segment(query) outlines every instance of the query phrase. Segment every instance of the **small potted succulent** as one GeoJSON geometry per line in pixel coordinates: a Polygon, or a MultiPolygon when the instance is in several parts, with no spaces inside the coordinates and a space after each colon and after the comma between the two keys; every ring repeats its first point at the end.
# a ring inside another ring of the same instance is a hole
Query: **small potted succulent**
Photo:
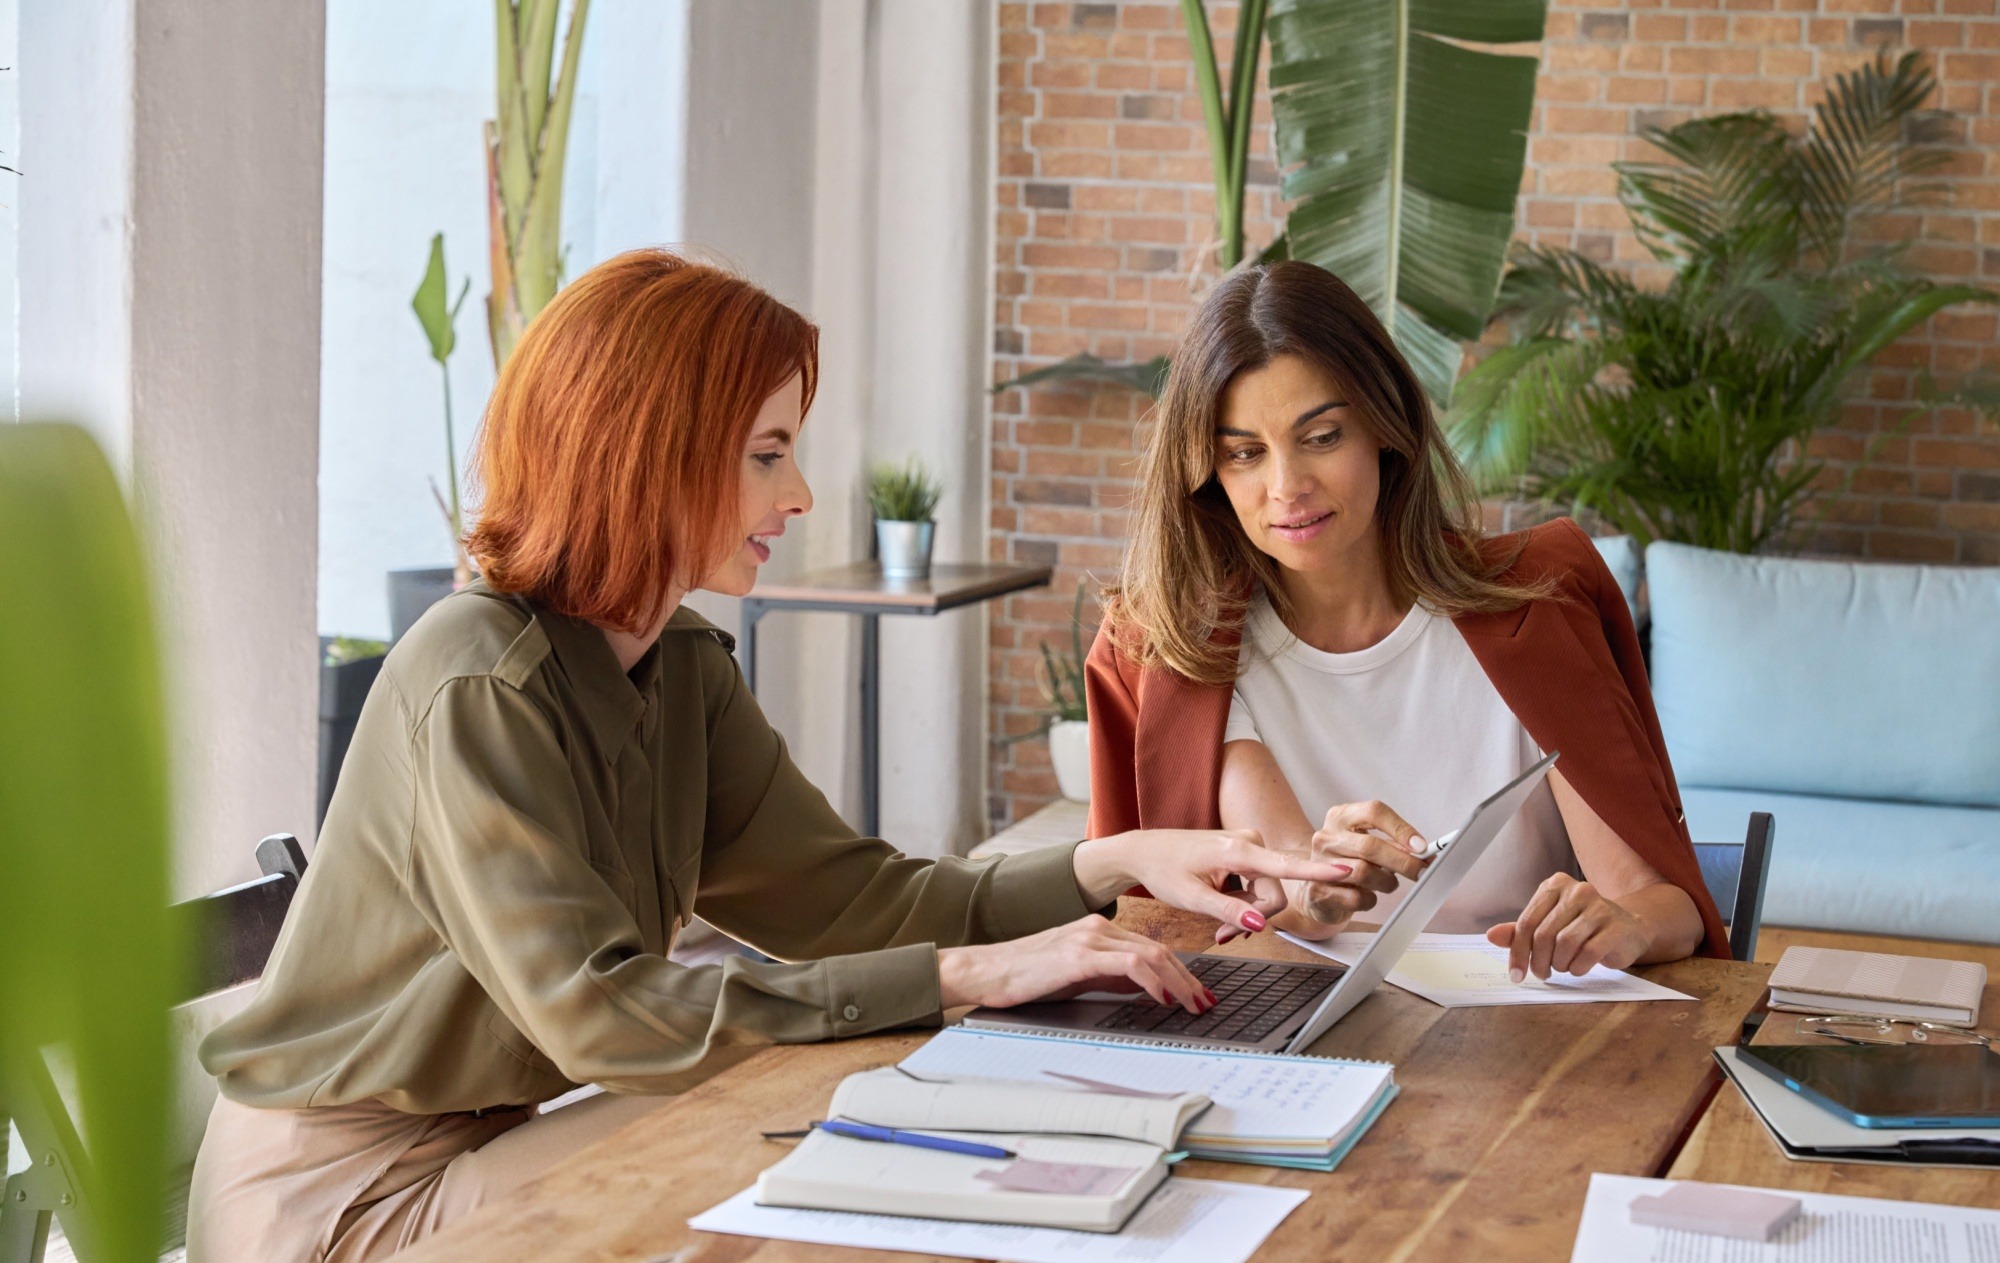
{"type": "Polygon", "coordinates": [[[1040,647],[1044,669],[1043,690],[1051,705],[1046,722],[1051,760],[1062,797],[1073,801],[1089,802],[1090,790],[1089,731],[1085,684],[1085,648],[1081,621],[1086,590],[1084,582],[1079,582],[1073,604],[1071,637],[1068,652],[1060,657],[1045,640],[1040,647]]]}
{"type": "Polygon", "coordinates": [[[935,528],[934,513],[943,491],[940,482],[926,467],[913,457],[900,468],[886,465],[875,468],[868,477],[867,496],[874,515],[877,551],[885,579],[924,579],[929,576],[935,528]]]}

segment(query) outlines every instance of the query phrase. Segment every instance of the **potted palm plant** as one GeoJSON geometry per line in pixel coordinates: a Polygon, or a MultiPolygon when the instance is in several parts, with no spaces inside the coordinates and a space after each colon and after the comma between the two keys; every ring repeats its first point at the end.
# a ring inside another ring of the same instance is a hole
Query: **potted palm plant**
{"type": "Polygon", "coordinates": [[[943,491],[939,480],[920,462],[913,457],[901,467],[880,465],[869,476],[867,494],[874,517],[877,551],[885,579],[923,579],[929,576],[935,530],[934,513],[943,491]]]}
{"type": "MultiPolygon", "coordinates": [[[[1836,421],[1857,380],[1892,342],[1954,304],[2000,302],[2000,294],[1973,286],[1934,283],[1905,261],[1907,242],[1873,246],[1857,239],[1856,225],[1872,214],[1935,198],[1940,188],[1922,179],[1947,157],[1923,130],[1935,79],[1919,54],[1837,76],[1800,137],[1762,111],[1707,117],[1644,133],[1663,160],[1619,165],[1620,197],[1642,242],[1674,271],[1664,288],[1649,289],[1568,249],[1522,249],[1503,286],[1500,310],[1512,340],[1464,376],[1452,425],[1454,442],[1487,492],[1513,493],[1598,517],[1643,546],[1656,539],[1748,554],[1781,545],[1801,508],[1828,484],[1807,440],[1836,421]]],[[[1946,386],[1924,374],[1901,424],[1947,403],[1992,409],[2000,394],[1974,378],[1946,386]]]]}

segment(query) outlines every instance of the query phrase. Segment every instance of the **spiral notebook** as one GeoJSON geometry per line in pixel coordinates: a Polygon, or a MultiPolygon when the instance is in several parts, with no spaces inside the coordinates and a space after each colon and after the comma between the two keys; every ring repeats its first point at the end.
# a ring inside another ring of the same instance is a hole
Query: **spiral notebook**
{"type": "Polygon", "coordinates": [[[1051,1079],[1036,1083],[967,1078],[920,1080],[892,1067],[852,1074],[839,1085],[826,1116],[996,1147],[1012,1156],[964,1154],[857,1139],[814,1130],[790,1154],[759,1177],[756,1200],[759,1205],[1116,1233],[1168,1176],[1169,1156],[1189,1120],[1210,1107],[1200,1093],[1111,1094],[1051,1079]]]}
{"type": "Polygon", "coordinates": [[[1139,1095],[1201,1093],[1214,1103],[1186,1128],[1179,1145],[1192,1156],[1225,1161],[1331,1171],[1377,1119],[1397,1093],[1393,1066],[1384,1063],[1129,1041],[1062,1034],[980,1030],[952,1026],[933,1038],[900,1063],[910,1073],[932,1078],[1069,1084],[1108,1093],[1139,1095]]]}

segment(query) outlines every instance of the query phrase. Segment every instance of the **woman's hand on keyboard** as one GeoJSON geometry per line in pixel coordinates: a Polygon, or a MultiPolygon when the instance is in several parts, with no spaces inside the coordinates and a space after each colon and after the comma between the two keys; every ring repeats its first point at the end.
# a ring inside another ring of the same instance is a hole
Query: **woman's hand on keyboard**
{"type": "Polygon", "coordinates": [[[1170,949],[1095,914],[1033,935],[996,944],[941,949],[938,953],[941,1005],[947,1009],[968,1004],[1007,1007],[1036,1000],[1065,998],[1091,991],[1143,992],[1160,1004],[1181,1006],[1194,1015],[1207,1012],[1217,1000],[1170,949]]]}

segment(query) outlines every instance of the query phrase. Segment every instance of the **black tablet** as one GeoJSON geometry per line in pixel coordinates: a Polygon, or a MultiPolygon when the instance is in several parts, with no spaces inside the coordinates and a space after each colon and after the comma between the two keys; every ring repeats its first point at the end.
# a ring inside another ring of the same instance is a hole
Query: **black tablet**
{"type": "Polygon", "coordinates": [[[2000,1128],[2000,1054],[1980,1045],[1934,1046],[1891,1045],[1817,1046],[1741,1045],[1739,1051],[1745,1063],[1773,1077],[1832,1112],[1858,1126],[1880,1128],[2000,1128]]]}

